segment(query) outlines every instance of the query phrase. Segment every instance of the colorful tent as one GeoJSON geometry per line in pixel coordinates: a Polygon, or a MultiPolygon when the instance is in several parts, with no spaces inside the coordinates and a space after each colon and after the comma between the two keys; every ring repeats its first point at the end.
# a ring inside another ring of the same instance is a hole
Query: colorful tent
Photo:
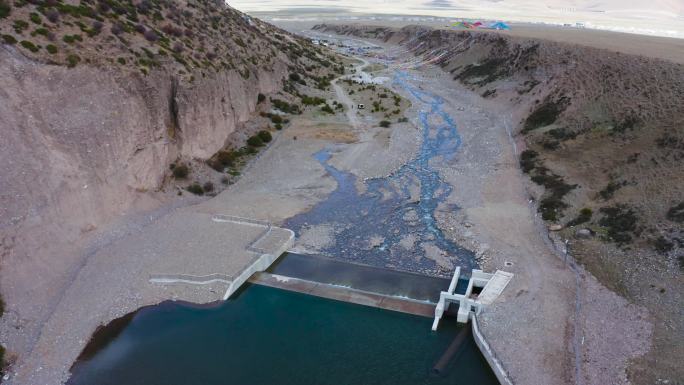
{"type": "Polygon", "coordinates": [[[494,29],[499,30],[510,30],[511,28],[506,23],[502,22],[497,22],[493,24],[488,27],[494,29]]]}

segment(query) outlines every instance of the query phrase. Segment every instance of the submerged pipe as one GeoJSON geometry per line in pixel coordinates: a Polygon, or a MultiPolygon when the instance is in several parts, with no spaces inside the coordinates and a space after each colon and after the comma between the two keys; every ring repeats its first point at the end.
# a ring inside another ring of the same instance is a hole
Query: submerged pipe
{"type": "Polygon", "coordinates": [[[453,358],[458,356],[462,349],[461,348],[464,344],[466,338],[470,335],[471,329],[467,323],[460,331],[440,358],[436,363],[431,370],[433,374],[437,375],[441,375],[445,374],[449,364],[453,358]]]}

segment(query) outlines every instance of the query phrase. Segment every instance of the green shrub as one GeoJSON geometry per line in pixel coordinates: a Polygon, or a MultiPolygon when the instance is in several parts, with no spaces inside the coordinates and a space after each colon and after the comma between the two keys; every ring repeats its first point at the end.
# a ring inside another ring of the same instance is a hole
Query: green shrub
{"type": "Polygon", "coordinates": [[[321,111],[322,111],[329,114],[333,114],[335,113],[333,109],[327,104],[325,104],[325,105],[321,107],[321,111]]]}
{"type": "Polygon", "coordinates": [[[58,51],[57,47],[51,44],[50,44],[46,46],[46,50],[51,54],[56,54],[58,51]]]}
{"type": "Polygon", "coordinates": [[[610,181],[604,189],[599,192],[599,194],[604,200],[608,200],[612,198],[617,190],[618,190],[627,184],[625,181],[621,182],[610,181]]]}
{"type": "Polygon", "coordinates": [[[271,133],[265,130],[261,130],[263,131],[259,131],[257,135],[263,141],[261,142],[267,143],[271,141],[272,140],[272,136],[271,133]]]}
{"type": "Polygon", "coordinates": [[[278,124],[283,122],[283,120],[281,116],[279,115],[273,115],[271,116],[271,120],[274,124],[278,124]]]}
{"type": "Polygon", "coordinates": [[[223,151],[219,151],[216,155],[216,160],[222,164],[224,166],[229,166],[233,165],[235,161],[239,158],[239,154],[233,151],[227,151],[221,150],[223,151]]]}
{"type": "Polygon", "coordinates": [[[305,105],[310,105],[317,106],[322,104],[326,102],[325,98],[306,96],[308,95],[303,95],[305,96],[301,96],[302,103],[305,105]]]}
{"type": "Polygon", "coordinates": [[[212,182],[208,181],[209,182],[204,183],[202,187],[205,193],[206,192],[212,192],[214,189],[214,185],[212,182]]]}
{"type": "Polygon", "coordinates": [[[204,190],[202,186],[195,182],[187,187],[186,190],[196,195],[202,195],[204,194],[204,190]]]}
{"type": "Polygon", "coordinates": [[[266,98],[264,94],[260,93],[259,93],[257,98],[257,102],[260,103],[262,103],[266,98]]]}
{"type": "Polygon", "coordinates": [[[117,60],[118,63],[125,66],[126,62],[125,58],[121,57],[120,56],[117,60]]]}
{"type": "Polygon", "coordinates": [[[9,0],[0,0],[0,19],[5,18],[9,16],[11,12],[11,7],[8,1],[9,0]]]}
{"type": "Polygon", "coordinates": [[[521,168],[524,173],[528,173],[533,170],[536,166],[536,161],[538,154],[536,151],[527,149],[522,152],[520,158],[520,164],[521,168]]]}
{"type": "Polygon", "coordinates": [[[76,34],[74,35],[66,35],[63,37],[63,41],[69,44],[72,44],[77,41],[80,42],[82,42],[82,38],[80,35],[76,34]]]}
{"type": "Polygon", "coordinates": [[[46,28],[41,27],[39,28],[38,28],[31,33],[31,36],[41,35],[43,36],[47,36],[49,32],[46,28]]]}
{"type": "Polygon", "coordinates": [[[190,171],[187,165],[181,164],[174,166],[172,173],[175,179],[184,179],[188,176],[190,171]]]}
{"type": "Polygon", "coordinates": [[[386,120],[382,120],[379,124],[381,127],[386,128],[390,127],[391,123],[391,122],[386,120]]]}
{"type": "Polygon", "coordinates": [[[13,45],[17,43],[17,40],[11,35],[2,35],[3,42],[6,44],[13,45]]]}
{"type": "Polygon", "coordinates": [[[283,127],[281,123],[276,123],[275,125],[275,129],[278,130],[282,130],[283,127]]]}
{"type": "Polygon", "coordinates": [[[70,54],[67,58],[67,66],[70,68],[72,68],[76,66],[80,61],[81,60],[79,56],[74,54],[70,54]]]}
{"type": "Polygon", "coordinates": [[[589,208],[585,208],[581,209],[577,217],[572,220],[568,222],[567,226],[576,226],[583,223],[590,221],[593,213],[591,209],[589,208]]]}
{"type": "Polygon", "coordinates": [[[630,242],[632,238],[630,234],[634,232],[637,228],[637,223],[638,219],[634,211],[625,205],[616,205],[616,206],[600,208],[600,212],[604,215],[599,221],[600,225],[607,228],[609,238],[619,244],[630,242]]]}
{"type": "Polygon", "coordinates": [[[29,16],[31,21],[36,24],[41,24],[42,22],[42,20],[39,14],[34,12],[31,12],[29,16]]]}
{"type": "Polygon", "coordinates": [[[24,30],[28,28],[29,24],[25,21],[21,20],[15,20],[13,24],[13,27],[16,33],[20,34],[23,33],[24,30]]]}
{"type": "Polygon", "coordinates": [[[271,102],[273,106],[281,111],[286,112],[284,113],[298,114],[300,113],[299,106],[292,104],[286,102],[278,99],[271,99],[271,102]]]}
{"type": "Polygon", "coordinates": [[[263,141],[262,140],[258,135],[255,135],[247,139],[247,144],[252,147],[258,147],[263,145],[263,141]]]}
{"type": "Polygon", "coordinates": [[[299,74],[295,73],[290,73],[289,76],[289,78],[291,81],[298,82],[301,80],[301,76],[299,74]]]}
{"type": "Polygon", "coordinates": [[[29,50],[34,53],[39,51],[40,49],[30,41],[28,41],[24,40],[20,42],[21,46],[29,50]]]}

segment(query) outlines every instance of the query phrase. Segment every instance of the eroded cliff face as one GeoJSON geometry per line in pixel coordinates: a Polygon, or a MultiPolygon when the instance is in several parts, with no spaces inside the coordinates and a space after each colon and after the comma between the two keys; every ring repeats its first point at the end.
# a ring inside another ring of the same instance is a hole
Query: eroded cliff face
{"type": "Polygon", "coordinates": [[[26,330],[23,341],[11,341],[11,351],[29,348],[37,329],[31,328],[50,315],[50,309],[58,300],[59,291],[77,271],[84,260],[83,247],[106,225],[131,212],[152,210],[172,199],[172,194],[160,192],[169,171],[169,164],[179,159],[207,159],[224,145],[228,137],[254,116],[258,93],[271,94],[281,89],[288,65],[278,60],[270,69],[257,71],[246,79],[235,70],[208,74],[192,82],[183,81],[160,68],[146,76],[117,69],[81,65],[75,68],[40,63],[26,57],[12,47],[0,45],[0,78],[4,80],[0,93],[0,160],[5,165],[0,172],[1,197],[0,220],[2,251],[1,289],[7,303],[6,317],[17,327],[26,330]]]}

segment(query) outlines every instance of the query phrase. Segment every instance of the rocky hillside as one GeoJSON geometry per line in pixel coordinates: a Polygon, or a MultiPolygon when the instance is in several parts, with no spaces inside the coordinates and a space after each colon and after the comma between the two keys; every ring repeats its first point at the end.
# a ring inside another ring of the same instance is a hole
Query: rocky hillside
{"type": "Polygon", "coordinates": [[[259,137],[270,141],[270,130],[280,129],[287,120],[281,115],[297,112],[286,102],[296,98],[298,86],[324,87],[336,68],[333,55],[270,25],[244,15],[219,1],[207,0],[31,0],[0,0],[0,137],[0,160],[5,166],[0,171],[0,289],[5,300],[4,329],[20,330],[10,337],[3,332],[2,341],[15,353],[30,349],[42,324],[88,256],[85,246],[97,234],[99,245],[108,240],[99,235],[106,225],[134,211],[156,209],[189,192],[209,178],[226,181],[233,176],[223,171],[236,157],[257,151],[260,142],[236,152],[253,134],[260,132],[259,137]],[[172,174],[171,168],[182,165],[172,174]]]}
{"type": "Polygon", "coordinates": [[[318,29],[401,44],[414,54],[452,74],[454,80],[508,110],[507,119],[514,133],[524,144],[520,162],[522,171],[530,177],[530,195],[536,200],[540,214],[563,241],[567,241],[573,255],[607,286],[637,303],[647,306],[656,319],[655,347],[641,362],[634,363],[630,373],[636,383],[656,383],[659,378],[684,378],[682,368],[671,357],[682,356],[684,307],[684,167],[684,66],[666,61],[549,41],[528,39],[487,32],[437,30],[412,26],[396,29],[373,26],[335,26],[318,25],[318,29]]]}

